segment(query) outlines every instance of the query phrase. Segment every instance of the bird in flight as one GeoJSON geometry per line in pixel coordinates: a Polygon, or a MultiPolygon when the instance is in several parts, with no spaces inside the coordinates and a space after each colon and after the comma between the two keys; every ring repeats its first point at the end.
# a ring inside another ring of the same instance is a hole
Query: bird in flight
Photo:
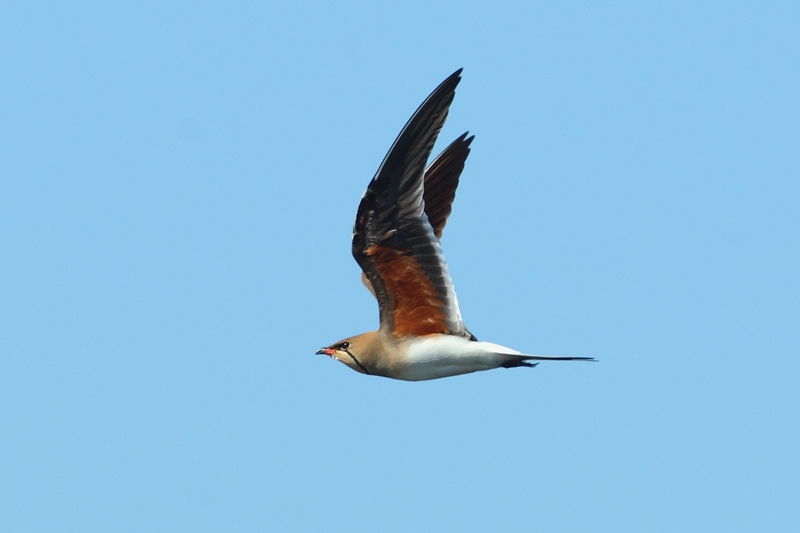
{"type": "Polygon", "coordinates": [[[362,270],[362,280],[378,301],[380,313],[380,329],[344,339],[318,351],[361,373],[409,381],[429,380],[495,368],[533,367],[541,360],[593,360],[592,358],[528,355],[494,343],[478,341],[464,325],[440,241],[443,229],[450,214],[456,190],[473,138],[464,133],[451,144],[426,168],[426,164],[454,97],[461,73],[459,69],[438,86],[416,111],[396,139],[367,188],[359,205],[353,230],[352,253],[362,270]]]}

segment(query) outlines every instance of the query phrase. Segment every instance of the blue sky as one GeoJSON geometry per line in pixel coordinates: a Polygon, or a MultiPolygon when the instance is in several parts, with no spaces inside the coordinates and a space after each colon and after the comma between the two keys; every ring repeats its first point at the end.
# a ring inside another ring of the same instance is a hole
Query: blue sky
{"type": "Polygon", "coordinates": [[[0,18],[0,484],[0,528],[4,531],[797,531],[800,526],[800,145],[800,8],[793,2],[506,2],[316,2],[5,3],[0,18]],[[527,352],[597,357],[598,364],[555,363],[412,384],[364,376],[313,352],[322,346],[377,326],[377,305],[360,283],[349,240],[358,199],[404,122],[435,86],[460,66],[465,72],[436,151],[466,130],[476,135],[443,242],[466,324],[479,337],[527,352]]]}

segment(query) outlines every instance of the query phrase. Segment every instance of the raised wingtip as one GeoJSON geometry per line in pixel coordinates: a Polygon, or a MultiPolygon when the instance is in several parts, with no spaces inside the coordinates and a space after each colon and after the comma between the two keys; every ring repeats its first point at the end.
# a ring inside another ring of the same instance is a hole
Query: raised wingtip
{"type": "Polygon", "coordinates": [[[475,136],[473,135],[468,138],[469,132],[467,132],[469,131],[465,132],[461,135],[452,143],[450,144],[454,144],[458,142],[462,142],[466,144],[468,146],[473,140],[475,136]]]}
{"type": "Polygon", "coordinates": [[[449,76],[435,89],[431,95],[432,96],[442,90],[455,90],[455,87],[460,83],[461,79],[461,74],[464,68],[460,68],[449,76]]]}
{"type": "Polygon", "coordinates": [[[447,86],[452,84],[452,88],[454,88],[460,83],[461,79],[461,74],[464,69],[460,68],[445,79],[439,86],[447,86]]]}

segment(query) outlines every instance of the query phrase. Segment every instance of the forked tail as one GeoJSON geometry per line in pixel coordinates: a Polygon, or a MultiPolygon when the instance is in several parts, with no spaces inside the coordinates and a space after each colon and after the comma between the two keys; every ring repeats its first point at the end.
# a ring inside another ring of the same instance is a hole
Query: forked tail
{"type": "Polygon", "coordinates": [[[502,365],[504,368],[527,367],[534,367],[538,365],[538,362],[528,362],[532,360],[537,361],[547,360],[556,361],[596,361],[596,359],[589,357],[548,356],[516,354],[504,354],[515,358],[508,361],[502,365]]]}
{"type": "Polygon", "coordinates": [[[546,360],[569,361],[598,361],[594,358],[590,357],[581,357],[559,356],[530,355],[520,354],[522,355],[517,356],[524,360],[546,360]]]}

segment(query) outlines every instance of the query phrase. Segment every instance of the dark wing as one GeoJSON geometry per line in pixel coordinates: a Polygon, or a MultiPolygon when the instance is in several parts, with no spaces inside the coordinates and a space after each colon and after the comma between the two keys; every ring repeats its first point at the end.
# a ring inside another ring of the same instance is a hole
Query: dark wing
{"type": "MultiPolygon", "coordinates": [[[[467,158],[470,152],[469,147],[475,136],[467,138],[465,133],[448,146],[425,170],[423,195],[425,212],[437,238],[440,240],[444,227],[451,212],[457,186],[467,158]]],[[[361,277],[363,283],[374,296],[375,292],[366,275],[363,271],[361,277]]]]}
{"type": "Polygon", "coordinates": [[[470,145],[475,136],[468,137],[466,132],[444,150],[428,167],[425,172],[423,197],[425,205],[425,212],[437,238],[440,239],[445,225],[450,214],[459,180],[460,175],[463,170],[466,159],[470,152],[470,145]]]}
{"type": "Polygon", "coordinates": [[[354,227],[352,252],[370,283],[379,302],[381,327],[399,335],[421,335],[438,333],[471,336],[462,323],[454,290],[438,239],[425,212],[424,191],[425,165],[447,115],[461,72],[460,68],[442,83],[417,110],[398,136],[366,190],[359,206],[354,227]]]}

